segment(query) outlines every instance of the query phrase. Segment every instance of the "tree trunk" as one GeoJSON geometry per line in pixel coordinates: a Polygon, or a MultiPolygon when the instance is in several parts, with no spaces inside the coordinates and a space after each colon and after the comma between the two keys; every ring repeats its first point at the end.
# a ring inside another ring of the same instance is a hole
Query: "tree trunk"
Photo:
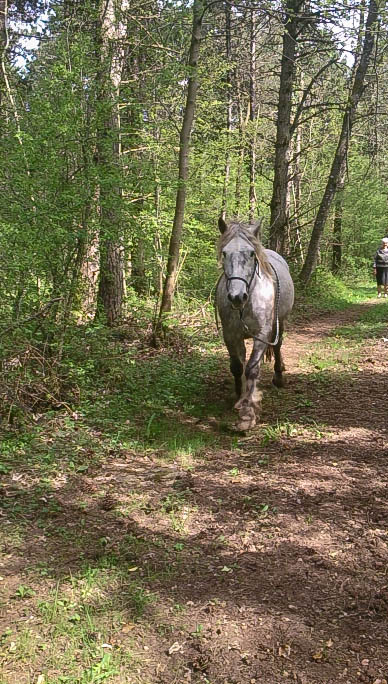
{"type": "MultiPolygon", "coordinates": [[[[143,57],[142,50],[139,45],[136,52],[132,57],[130,65],[132,84],[130,96],[136,104],[129,109],[129,122],[131,133],[130,137],[126,139],[128,148],[134,148],[138,147],[137,143],[142,137],[144,133],[143,129],[144,123],[142,118],[139,114],[139,103],[142,103],[147,88],[142,67],[143,57]]],[[[146,274],[146,264],[145,245],[142,234],[134,227],[131,245],[127,245],[127,251],[131,253],[131,284],[138,295],[143,296],[147,292],[148,286],[146,274]]],[[[143,172],[140,170],[148,165],[148,160],[146,160],[142,149],[138,149],[131,152],[131,156],[136,162],[140,176],[140,188],[143,184],[143,172]]],[[[144,207],[144,199],[140,197],[136,204],[137,213],[140,217],[144,207]]],[[[140,41],[140,27],[137,27],[132,38],[136,45],[136,41],[140,41]]],[[[145,20],[145,25],[148,30],[152,30],[152,25],[150,20],[145,20]]],[[[136,223],[135,215],[132,220],[136,223]]]]}
{"type": "Polygon", "coordinates": [[[287,0],[286,5],[285,28],[284,27],[278,105],[273,190],[271,202],[271,224],[269,242],[271,249],[283,254],[286,238],[286,232],[289,225],[290,197],[289,174],[289,168],[291,152],[291,121],[293,89],[295,73],[295,60],[297,52],[297,40],[299,23],[298,14],[303,4],[300,0],[287,0]]]}
{"type": "Polygon", "coordinates": [[[0,59],[1,73],[0,75],[1,79],[0,84],[0,112],[3,117],[4,115],[4,103],[6,99],[7,83],[7,75],[5,67],[5,57],[8,46],[8,34],[7,30],[8,10],[8,0],[0,0],[0,59]]]}
{"type": "Polygon", "coordinates": [[[100,114],[100,121],[97,144],[97,157],[100,174],[100,219],[101,223],[100,244],[100,275],[97,299],[97,316],[104,312],[107,324],[111,326],[119,320],[122,314],[124,291],[124,257],[121,214],[122,192],[120,185],[121,141],[119,97],[125,53],[122,40],[126,37],[126,26],[123,20],[124,13],[127,8],[127,0],[120,0],[119,8],[114,0],[101,0],[99,31],[99,47],[100,69],[98,76],[98,95],[100,114]]]}
{"type": "Polygon", "coordinates": [[[225,221],[227,209],[228,188],[230,177],[230,142],[232,126],[232,87],[231,78],[232,74],[230,65],[231,57],[231,11],[229,2],[225,2],[225,20],[226,42],[226,57],[228,64],[228,68],[226,77],[227,99],[226,124],[226,142],[225,161],[224,180],[221,213],[221,218],[225,221]]]}
{"type": "Polygon", "coordinates": [[[246,130],[249,118],[249,104],[247,107],[246,117],[244,119],[243,106],[243,101],[240,82],[238,78],[236,78],[237,84],[237,90],[238,94],[237,98],[239,121],[239,148],[237,164],[235,190],[235,208],[236,216],[240,215],[242,191],[241,190],[244,165],[246,140],[246,130]]]}
{"type": "Polygon", "coordinates": [[[340,270],[342,263],[342,221],[343,209],[344,193],[346,169],[345,163],[341,172],[334,203],[333,239],[332,252],[332,265],[331,267],[332,273],[336,274],[340,270]]]}
{"type": "Polygon", "coordinates": [[[256,117],[257,113],[256,90],[256,27],[257,22],[256,10],[252,9],[251,12],[250,33],[250,75],[249,73],[250,85],[249,93],[250,101],[250,118],[251,126],[249,146],[249,172],[250,176],[249,185],[249,206],[248,217],[250,222],[253,222],[255,216],[257,201],[255,184],[256,180],[256,117]]]}
{"type": "Polygon", "coordinates": [[[162,241],[160,231],[160,217],[161,195],[161,188],[159,180],[158,178],[155,182],[155,189],[154,193],[155,201],[155,209],[156,229],[154,237],[154,250],[156,262],[155,285],[158,301],[162,294],[163,288],[163,254],[162,241]]]}
{"type": "Polygon", "coordinates": [[[303,263],[304,257],[300,231],[300,217],[302,200],[301,183],[302,176],[301,163],[301,128],[297,127],[295,142],[294,162],[291,183],[294,209],[291,226],[292,253],[299,262],[303,263]]]}
{"type": "Polygon", "coordinates": [[[188,85],[186,103],[180,135],[178,179],[178,188],[176,198],[175,212],[169,247],[167,269],[158,320],[155,331],[155,335],[160,334],[164,314],[171,311],[173,295],[175,291],[179,260],[186,196],[186,190],[189,168],[189,160],[190,140],[194,117],[198,84],[197,66],[199,55],[201,36],[203,9],[202,0],[194,0],[193,13],[192,35],[188,62],[190,75],[188,81],[188,85]]]}
{"type": "Polygon", "coordinates": [[[365,88],[365,76],[371,60],[375,39],[375,27],[378,17],[378,9],[376,0],[370,0],[361,57],[357,67],[351,91],[343,118],[342,128],[323,197],[316,216],[305,262],[300,274],[300,281],[307,286],[317,265],[320,243],[326,221],[339,183],[344,163],[345,165],[352,130],[358,105],[365,88]]]}
{"type": "MultiPolygon", "coordinates": [[[[80,268],[81,294],[80,292],[81,310],[79,321],[92,320],[96,312],[97,302],[97,291],[99,279],[99,273],[100,263],[99,236],[98,232],[91,230],[91,218],[93,211],[93,207],[99,207],[99,186],[94,189],[94,194],[86,203],[83,211],[82,222],[83,258],[80,268]]],[[[85,154],[84,161],[85,169],[88,162],[85,154]]]]}
{"type": "Polygon", "coordinates": [[[107,326],[113,326],[120,318],[122,314],[122,306],[124,290],[124,281],[123,277],[124,267],[124,251],[122,245],[116,240],[104,239],[104,244],[100,248],[100,276],[98,294],[97,313],[97,317],[101,317],[102,307],[106,317],[107,326]]]}

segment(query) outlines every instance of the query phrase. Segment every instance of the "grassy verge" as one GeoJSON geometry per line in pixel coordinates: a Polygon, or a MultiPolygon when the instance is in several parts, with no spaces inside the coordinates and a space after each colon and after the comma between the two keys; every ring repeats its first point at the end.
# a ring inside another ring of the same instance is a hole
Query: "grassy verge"
{"type": "Polygon", "coordinates": [[[320,312],[326,312],[343,310],[349,306],[360,303],[372,298],[376,297],[376,285],[370,280],[365,279],[357,280],[351,279],[347,280],[343,280],[336,277],[326,271],[318,269],[311,282],[308,288],[301,289],[296,282],[296,303],[294,315],[304,314],[309,315],[320,312]]]}

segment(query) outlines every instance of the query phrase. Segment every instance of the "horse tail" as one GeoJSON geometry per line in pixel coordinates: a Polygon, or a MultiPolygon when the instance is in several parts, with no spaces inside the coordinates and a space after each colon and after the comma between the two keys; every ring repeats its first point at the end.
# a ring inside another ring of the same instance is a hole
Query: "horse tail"
{"type": "Polygon", "coordinates": [[[265,353],[265,358],[267,362],[272,362],[270,361],[274,358],[273,347],[274,346],[269,345],[268,346],[265,353]]]}

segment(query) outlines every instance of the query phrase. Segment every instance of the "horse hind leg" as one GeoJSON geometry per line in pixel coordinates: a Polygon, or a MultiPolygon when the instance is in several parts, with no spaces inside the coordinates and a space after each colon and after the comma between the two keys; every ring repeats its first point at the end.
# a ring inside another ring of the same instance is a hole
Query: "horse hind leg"
{"type": "Polygon", "coordinates": [[[283,372],[285,371],[285,365],[284,365],[281,351],[283,332],[283,326],[281,325],[280,327],[278,343],[272,348],[275,360],[274,367],[274,373],[272,381],[273,385],[277,387],[277,388],[281,388],[285,386],[285,380],[283,376],[283,372]]]}

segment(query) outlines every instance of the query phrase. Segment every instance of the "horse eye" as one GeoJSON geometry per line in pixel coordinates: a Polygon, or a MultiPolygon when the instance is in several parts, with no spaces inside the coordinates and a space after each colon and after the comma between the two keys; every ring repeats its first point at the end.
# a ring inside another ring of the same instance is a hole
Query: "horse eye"
{"type": "Polygon", "coordinates": [[[222,254],[222,255],[225,259],[226,255],[226,251],[223,251],[222,254]]]}
{"type": "Polygon", "coordinates": [[[255,256],[255,252],[253,251],[251,251],[250,254],[251,257],[254,257],[255,256]]]}

